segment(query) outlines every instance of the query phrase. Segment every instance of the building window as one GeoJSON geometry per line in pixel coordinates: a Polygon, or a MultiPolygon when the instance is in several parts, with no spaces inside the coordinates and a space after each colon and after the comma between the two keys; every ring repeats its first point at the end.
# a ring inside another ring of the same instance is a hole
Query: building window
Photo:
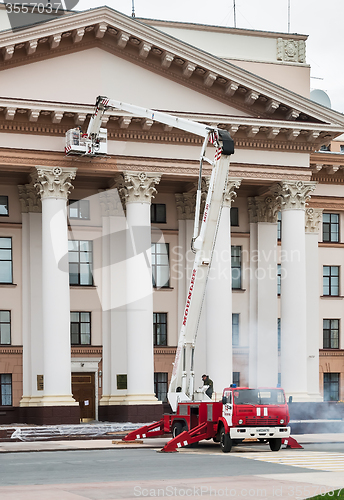
{"type": "Polygon", "coordinates": [[[327,213],[323,213],[323,242],[327,242],[338,243],[339,241],[339,214],[327,213]]]}
{"type": "Polygon", "coordinates": [[[153,313],[153,333],[154,345],[157,346],[166,346],[167,344],[167,313],[153,313]]]}
{"type": "Polygon", "coordinates": [[[166,206],[167,205],[163,204],[152,203],[151,206],[151,223],[166,223],[166,206]]]}
{"type": "Polygon", "coordinates": [[[233,313],[232,316],[232,346],[236,347],[239,346],[239,314],[237,313],[233,313]]]}
{"type": "Polygon", "coordinates": [[[0,283],[12,283],[12,237],[0,237],[0,283]]]}
{"type": "Polygon", "coordinates": [[[90,218],[90,207],[89,200],[70,200],[69,203],[69,210],[68,214],[70,219],[80,219],[89,220],[90,218]]]}
{"type": "Polygon", "coordinates": [[[0,374],[0,402],[1,406],[12,406],[12,375],[10,374],[0,374]]]}
{"type": "Polygon", "coordinates": [[[324,401],[338,401],[339,399],[339,373],[324,373],[324,401]]]}
{"type": "Polygon", "coordinates": [[[231,260],[232,282],[232,289],[241,289],[241,246],[231,246],[231,260]]]}
{"type": "Polygon", "coordinates": [[[0,216],[7,216],[9,215],[8,202],[8,196],[0,196],[0,216]]]}
{"type": "Polygon", "coordinates": [[[153,287],[158,288],[169,287],[169,243],[152,243],[151,247],[152,261],[152,275],[153,287]]]}
{"type": "Polygon", "coordinates": [[[277,321],[277,327],[278,347],[278,351],[280,354],[281,348],[281,318],[278,318],[277,321]]]}
{"type": "Polygon", "coordinates": [[[161,373],[158,372],[154,373],[154,389],[156,398],[160,401],[167,402],[168,380],[168,375],[167,373],[159,372],[161,373]]]}
{"type": "Polygon", "coordinates": [[[339,266],[323,266],[323,296],[339,296],[339,266]]]}
{"type": "Polygon", "coordinates": [[[320,147],[320,151],[329,151],[327,152],[331,151],[330,145],[323,145],[320,147]]]}
{"type": "Polygon", "coordinates": [[[233,372],[233,384],[236,384],[237,387],[240,387],[240,372],[233,372]]]}
{"type": "Polygon", "coordinates": [[[339,319],[323,319],[323,349],[339,349],[339,319]]]}
{"type": "Polygon", "coordinates": [[[344,145],[340,145],[340,153],[344,153],[344,145]]]}
{"type": "Polygon", "coordinates": [[[70,312],[71,330],[71,345],[91,345],[91,312],[70,312]]]}
{"type": "Polygon", "coordinates": [[[277,237],[278,241],[281,241],[281,237],[282,221],[282,215],[281,211],[279,211],[277,217],[277,237]]]}
{"type": "Polygon", "coordinates": [[[239,211],[238,207],[231,207],[230,212],[230,216],[231,226],[239,226],[239,211]]]}
{"type": "Polygon", "coordinates": [[[80,285],[84,286],[93,284],[92,271],[92,241],[88,241],[68,240],[69,266],[69,277],[70,285],[80,285]]]}
{"type": "Polygon", "coordinates": [[[10,311],[9,311],[4,310],[0,311],[0,344],[3,345],[10,345],[11,343],[11,316],[10,311]]]}
{"type": "Polygon", "coordinates": [[[281,294],[281,264],[277,264],[277,293],[279,297],[281,294]]]}

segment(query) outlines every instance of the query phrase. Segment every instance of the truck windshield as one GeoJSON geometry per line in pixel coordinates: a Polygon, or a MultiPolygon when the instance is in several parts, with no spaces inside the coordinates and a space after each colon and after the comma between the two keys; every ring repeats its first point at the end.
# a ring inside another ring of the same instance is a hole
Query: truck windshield
{"type": "Polygon", "coordinates": [[[285,404],[285,397],[283,391],[279,389],[242,389],[233,391],[234,399],[234,404],[245,404],[258,405],[281,404],[285,404]]]}

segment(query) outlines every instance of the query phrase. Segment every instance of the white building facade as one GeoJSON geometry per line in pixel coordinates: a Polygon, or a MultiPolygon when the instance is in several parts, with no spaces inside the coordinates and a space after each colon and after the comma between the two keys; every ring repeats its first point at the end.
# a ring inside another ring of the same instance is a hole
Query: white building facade
{"type": "MultiPolygon", "coordinates": [[[[342,115],[309,100],[309,67],[305,61],[305,36],[132,19],[106,7],[58,18],[14,32],[8,30],[1,10],[0,151],[0,370],[1,383],[0,422],[65,423],[98,419],[148,421],[161,416],[172,369],[193,261],[191,247],[201,138],[115,109],[104,114],[103,124],[108,130],[108,156],[91,158],[64,155],[64,133],[77,125],[86,130],[98,94],[228,129],[235,142],[213,263],[198,332],[196,350],[196,381],[206,372],[213,379],[216,399],[231,382],[253,387],[281,385],[294,402],[343,399],[344,369],[342,322],[343,245],[344,120],[342,115]]],[[[203,190],[206,194],[210,166],[205,168],[203,190]]]]}

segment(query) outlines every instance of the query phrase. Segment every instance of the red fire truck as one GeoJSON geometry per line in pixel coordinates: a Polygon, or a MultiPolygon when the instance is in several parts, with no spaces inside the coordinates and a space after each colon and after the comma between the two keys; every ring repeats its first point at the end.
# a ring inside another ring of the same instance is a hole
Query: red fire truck
{"type": "Polygon", "coordinates": [[[245,439],[254,438],[268,442],[272,451],[279,451],[283,439],[288,440],[290,433],[288,408],[283,390],[279,388],[265,388],[229,387],[224,389],[221,401],[212,401],[206,393],[207,386],[195,390],[194,355],[198,326],[222,208],[223,198],[228,176],[230,157],[234,152],[234,143],[228,131],[182,118],[124,103],[100,96],[97,98],[95,112],[90,121],[87,132],[80,137],[80,130],[74,129],[66,133],[66,154],[103,155],[107,153],[106,130],[101,128],[102,117],[107,110],[118,109],[136,116],[147,118],[204,138],[200,159],[200,166],[196,202],[194,232],[190,247],[195,255],[174,365],[168,393],[168,400],[174,413],[165,415],[160,421],[131,432],[123,439],[127,441],[148,437],[154,437],[172,433],[173,438],[164,446],[163,451],[174,451],[178,448],[211,438],[219,443],[223,452],[229,452],[232,446],[239,443],[245,439]],[[204,161],[213,166],[203,215],[199,228],[201,197],[202,166],[204,161]],[[216,147],[213,161],[208,159],[205,155],[208,142],[216,147]]]}

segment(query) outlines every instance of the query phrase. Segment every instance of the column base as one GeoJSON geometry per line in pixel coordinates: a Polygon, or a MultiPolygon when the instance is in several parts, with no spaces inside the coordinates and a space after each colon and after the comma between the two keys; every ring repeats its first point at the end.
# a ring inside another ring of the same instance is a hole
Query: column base
{"type": "Polygon", "coordinates": [[[80,424],[80,409],[78,404],[71,406],[72,405],[50,406],[32,406],[20,407],[19,410],[20,422],[28,424],[45,425],[77,424],[80,424]]]}
{"type": "Polygon", "coordinates": [[[165,412],[172,412],[168,404],[162,404],[158,402],[160,404],[121,404],[103,405],[98,407],[99,421],[124,422],[142,423],[142,424],[160,420],[165,412]]]}
{"type": "MultiPolygon", "coordinates": [[[[73,399],[72,395],[45,395],[40,398],[40,402],[35,406],[53,406],[51,407],[58,406],[79,406],[79,403],[73,399]]],[[[31,399],[35,399],[37,398],[33,398],[31,399]]]]}
{"type": "Polygon", "coordinates": [[[314,402],[323,402],[323,396],[319,393],[309,393],[309,401],[314,402]]]}

